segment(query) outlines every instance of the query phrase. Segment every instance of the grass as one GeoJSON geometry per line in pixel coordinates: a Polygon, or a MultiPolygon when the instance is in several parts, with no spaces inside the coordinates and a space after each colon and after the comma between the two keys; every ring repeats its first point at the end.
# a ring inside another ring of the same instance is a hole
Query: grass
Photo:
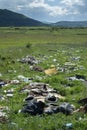
{"type": "Polygon", "coordinates": [[[14,28],[1,28],[0,31],[0,44],[1,42],[0,46],[4,47],[11,46],[9,45],[14,46],[19,46],[27,44],[28,42],[33,43],[59,43],[63,44],[67,43],[71,44],[71,43],[75,44],[79,43],[84,44],[87,42],[87,28],[83,29],[59,29],[52,31],[51,32],[51,28],[48,28],[44,27],[43,29],[42,27],[42,31],[40,28],[19,28],[18,30],[14,28]]]}
{"type": "MultiPolygon", "coordinates": [[[[62,29],[58,28],[54,30],[53,31],[51,27],[30,27],[32,28],[26,27],[17,28],[13,27],[6,28],[2,27],[4,28],[0,28],[0,72],[2,75],[0,79],[7,80],[17,79],[18,74],[19,75],[23,75],[27,77],[33,77],[35,81],[48,83],[54,88],[61,94],[65,97],[65,101],[73,104],[78,108],[81,106],[78,104],[78,100],[87,97],[87,89],[86,82],[76,81],[70,81],[66,79],[71,76],[75,76],[77,74],[83,75],[87,78],[87,28],[69,29],[62,29]],[[40,60],[43,61],[38,65],[45,69],[48,69],[53,63],[56,67],[63,68],[64,68],[66,62],[74,63],[75,65],[78,69],[74,71],[70,68],[66,67],[66,70],[63,72],[59,71],[56,75],[47,76],[42,72],[30,71],[29,66],[28,64],[22,64],[16,60],[23,58],[27,55],[31,55],[34,56],[40,60]],[[41,81],[35,77],[38,76],[42,77],[41,81]],[[75,60],[76,57],[81,57],[77,60],[75,60]],[[56,62],[53,61],[53,59],[56,59],[56,62]]],[[[10,85],[6,87],[0,88],[0,95],[5,95],[4,90],[8,90],[12,88],[14,89],[14,94],[13,98],[7,98],[3,101],[0,100],[0,105],[3,106],[8,106],[9,110],[8,112],[7,110],[8,117],[9,119],[7,123],[1,124],[0,125],[0,130],[67,130],[67,129],[64,124],[71,123],[72,123],[72,129],[75,130],[86,130],[87,128],[87,114],[81,112],[73,114],[74,115],[67,116],[61,113],[50,115],[33,116],[26,114],[18,113],[18,110],[22,108],[23,106],[23,100],[27,95],[27,93],[19,93],[20,89],[24,87],[27,83],[21,83],[23,84],[15,85],[10,85]]],[[[61,99],[58,103],[59,104],[63,102],[61,99]]]]}

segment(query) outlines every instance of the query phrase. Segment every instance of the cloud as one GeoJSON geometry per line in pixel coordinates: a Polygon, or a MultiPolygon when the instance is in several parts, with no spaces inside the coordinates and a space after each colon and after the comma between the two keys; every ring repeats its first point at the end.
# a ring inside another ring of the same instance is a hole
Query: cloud
{"type": "Polygon", "coordinates": [[[47,1],[53,2],[56,0],[49,0],[47,1]]]}
{"type": "Polygon", "coordinates": [[[71,6],[76,5],[83,6],[84,5],[84,1],[82,0],[62,0],[61,3],[71,7],[71,6]]]}
{"type": "Polygon", "coordinates": [[[22,13],[30,17],[40,20],[47,19],[43,21],[48,21],[52,19],[52,21],[58,19],[67,19],[67,18],[69,19],[73,17],[75,19],[79,18],[79,20],[81,16],[81,19],[86,19],[87,17],[87,0],[0,0],[0,8],[5,9],[5,8],[8,9],[12,10],[16,12],[22,13]]]}
{"type": "Polygon", "coordinates": [[[29,8],[33,9],[34,8],[39,8],[44,9],[44,12],[45,10],[48,14],[52,16],[63,15],[67,14],[67,9],[64,8],[59,6],[52,6],[44,2],[46,1],[43,0],[35,0],[29,4],[29,8]]]}

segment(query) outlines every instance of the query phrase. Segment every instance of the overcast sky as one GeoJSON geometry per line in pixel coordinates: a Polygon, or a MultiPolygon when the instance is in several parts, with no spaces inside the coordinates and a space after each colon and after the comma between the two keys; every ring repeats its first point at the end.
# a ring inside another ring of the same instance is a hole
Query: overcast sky
{"type": "Polygon", "coordinates": [[[68,20],[66,21],[77,21],[81,20],[79,21],[87,20],[87,0],[0,0],[0,9],[8,9],[16,12],[21,13],[29,17],[36,19],[40,21],[55,22],[68,20]]]}

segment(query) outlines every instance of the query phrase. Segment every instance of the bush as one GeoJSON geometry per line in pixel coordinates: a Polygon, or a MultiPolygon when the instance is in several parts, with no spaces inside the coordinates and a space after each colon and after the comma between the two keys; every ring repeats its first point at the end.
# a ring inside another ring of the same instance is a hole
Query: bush
{"type": "Polygon", "coordinates": [[[29,48],[30,49],[32,44],[31,43],[27,43],[26,48],[29,48]]]}

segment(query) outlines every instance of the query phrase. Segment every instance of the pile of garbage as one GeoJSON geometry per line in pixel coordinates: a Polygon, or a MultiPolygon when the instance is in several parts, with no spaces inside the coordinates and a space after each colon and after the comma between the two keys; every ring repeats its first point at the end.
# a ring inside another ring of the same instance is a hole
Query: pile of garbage
{"type": "Polygon", "coordinates": [[[20,59],[22,60],[18,60],[22,63],[27,63],[31,65],[37,64],[41,62],[34,57],[29,55],[25,56],[27,57],[20,59]]]}
{"type": "Polygon", "coordinates": [[[21,112],[26,113],[28,113],[32,115],[41,114],[51,114],[61,112],[65,114],[70,114],[75,110],[75,106],[72,104],[65,102],[61,103],[63,104],[58,105],[58,101],[61,99],[63,100],[66,98],[64,97],[59,94],[58,94],[56,90],[51,88],[48,84],[43,83],[39,83],[35,82],[36,83],[30,83],[30,85],[24,87],[21,91],[22,92],[27,92],[28,94],[27,98],[23,101],[25,101],[25,103],[22,110],[21,111],[21,112]]]}

